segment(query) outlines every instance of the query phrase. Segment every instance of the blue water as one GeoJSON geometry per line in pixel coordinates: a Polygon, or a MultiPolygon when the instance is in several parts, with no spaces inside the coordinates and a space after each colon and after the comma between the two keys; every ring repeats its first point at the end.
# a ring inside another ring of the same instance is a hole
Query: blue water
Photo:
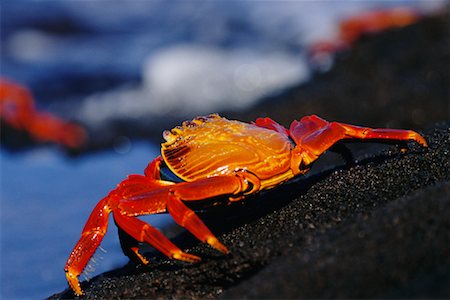
{"type": "MultiPolygon", "coordinates": [[[[115,151],[104,152],[86,156],[80,159],[69,159],[53,149],[40,149],[18,154],[11,154],[0,150],[1,178],[1,283],[0,299],[42,298],[61,291],[67,287],[63,270],[65,261],[76,242],[87,218],[91,210],[97,202],[128,174],[136,173],[141,174],[147,163],[157,155],[157,149],[149,144],[134,144],[126,154],[120,154],[115,151]]],[[[113,222],[102,244],[107,253],[100,253],[102,257],[93,275],[124,265],[128,260],[121,252],[114,223],[113,222]]],[[[163,226],[167,217],[154,216],[151,222],[157,227],[163,226]]]]}

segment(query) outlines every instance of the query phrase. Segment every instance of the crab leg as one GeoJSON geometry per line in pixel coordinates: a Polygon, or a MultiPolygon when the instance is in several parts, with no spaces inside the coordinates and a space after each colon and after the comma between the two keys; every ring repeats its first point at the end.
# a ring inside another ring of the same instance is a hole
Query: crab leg
{"type": "MultiPolygon", "coordinates": [[[[121,200],[117,207],[121,210],[122,215],[130,216],[134,216],[151,213],[160,212],[167,210],[178,224],[184,227],[200,240],[209,244],[216,249],[224,253],[228,253],[228,249],[222,244],[218,240],[192,210],[187,207],[182,201],[192,201],[225,195],[235,195],[247,190],[249,186],[246,176],[230,175],[210,177],[193,182],[186,182],[175,184],[168,186],[162,186],[151,191],[135,194],[131,197],[121,200]]],[[[133,223],[135,224],[128,228],[122,217],[117,217],[115,213],[116,221],[122,229],[138,241],[142,241],[141,234],[138,228],[144,229],[142,224],[133,223]]],[[[158,245],[152,240],[148,238],[147,242],[168,256],[173,258],[173,252],[170,252],[172,245],[166,244],[166,248],[160,249],[158,245]]]]}
{"type": "Polygon", "coordinates": [[[168,203],[168,210],[174,219],[179,225],[184,227],[194,235],[198,239],[203,242],[207,243],[217,250],[223,253],[227,254],[229,251],[215,236],[200,219],[197,215],[182,202],[179,197],[174,196],[170,196],[168,203]]]}
{"type": "Polygon", "coordinates": [[[122,251],[128,258],[136,264],[140,264],[147,265],[149,262],[143,255],[139,253],[139,241],[135,239],[119,226],[116,220],[115,219],[115,223],[117,227],[118,231],[118,235],[122,251]]]}
{"type": "Polygon", "coordinates": [[[167,204],[168,211],[179,225],[184,227],[200,240],[209,244],[214,248],[224,253],[228,253],[228,249],[221,243],[218,240],[192,210],[187,207],[182,201],[197,200],[224,195],[235,195],[246,190],[247,187],[243,186],[243,180],[240,176],[215,176],[192,182],[178,184],[171,190],[167,204]]]}
{"type": "MultiPolygon", "coordinates": [[[[117,188],[99,202],[93,210],[82,232],[81,237],[71,253],[66,263],[65,269],[67,281],[77,295],[81,295],[82,291],[79,282],[78,277],[82,272],[100,244],[107,230],[108,222],[108,218],[111,211],[116,211],[120,202],[124,198],[132,199],[151,191],[171,184],[171,183],[152,179],[152,178],[140,175],[131,175],[119,184],[117,188]]],[[[125,254],[129,254],[134,253],[137,258],[144,263],[146,263],[145,258],[138,253],[137,243],[130,242],[124,243],[121,242],[125,254]],[[125,251],[127,248],[132,252],[125,251]]],[[[153,203],[147,209],[147,211],[154,212],[165,211],[165,204],[153,203]]],[[[152,169],[146,168],[155,173],[159,163],[156,159],[152,169]]]]}
{"type": "Polygon", "coordinates": [[[415,141],[426,148],[427,146],[425,139],[416,132],[409,130],[387,129],[374,129],[366,127],[362,127],[336,122],[328,122],[314,115],[302,118],[300,122],[296,121],[292,122],[290,132],[292,137],[299,146],[311,156],[307,158],[313,160],[341,139],[364,139],[393,140],[404,141],[411,140],[415,141]]]}
{"type": "Polygon", "coordinates": [[[123,215],[117,213],[113,215],[118,226],[135,239],[140,242],[145,242],[151,245],[161,252],[165,255],[172,258],[185,261],[192,262],[197,262],[201,259],[194,255],[188,254],[182,251],[176,246],[159,231],[153,227],[146,223],[136,218],[123,215]]]}
{"type": "MultiPolygon", "coordinates": [[[[124,180],[119,186],[118,191],[129,200],[138,200],[135,198],[142,198],[142,192],[154,190],[156,185],[157,187],[171,184],[168,182],[160,181],[160,166],[163,160],[162,160],[161,156],[159,156],[149,163],[144,172],[146,176],[139,175],[135,175],[124,180]]],[[[136,263],[148,264],[149,263],[147,259],[139,253],[139,242],[142,242],[130,235],[122,228],[118,224],[115,217],[116,224],[118,228],[119,239],[123,253],[136,263]]],[[[165,205],[162,207],[153,201],[147,209],[150,213],[165,212],[165,205]]]]}
{"type": "Polygon", "coordinates": [[[90,216],[82,232],[81,237],[71,253],[64,269],[66,273],[66,277],[69,284],[78,296],[83,294],[79,283],[78,277],[81,273],[100,244],[107,230],[109,213],[111,212],[108,201],[110,197],[106,197],[97,204],[90,216]]]}
{"type": "MultiPolygon", "coordinates": [[[[117,205],[118,211],[114,213],[114,218],[119,227],[136,241],[149,243],[168,257],[189,261],[196,261],[191,256],[182,252],[158,231],[146,223],[131,217],[146,214],[163,212],[167,209],[177,223],[184,227],[200,240],[209,244],[221,252],[227,253],[228,249],[222,244],[217,239],[192,210],[187,207],[181,200],[199,200],[224,195],[234,195],[247,190],[249,185],[248,181],[250,177],[243,174],[242,176],[237,175],[217,176],[211,177],[197,181],[174,184],[138,175],[131,176],[120,184],[114,195],[122,197],[117,205]]],[[[137,251],[137,244],[128,242],[129,246],[123,245],[123,247],[129,248],[145,265],[146,261],[137,251]]],[[[156,159],[146,170],[146,175],[155,174],[159,163],[156,159]]]]}
{"type": "MultiPolygon", "coordinates": [[[[120,240],[121,247],[124,254],[137,263],[141,263],[145,265],[149,263],[149,262],[144,256],[139,253],[139,241],[130,235],[118,225],[116,220],[116,224],[118,228],[119,242],[120,240]]],[[[151,161],[148,165],[144,171],[146,177],[151,180],[160,180],[160,166],[162,162],[161,156],[159,156],[151,161]]]]}
{"type": "Polygon", "coordinates": [[[148,165],[144,171],[146,177],[150,179],[159,180],[161,179],[160,174],[160,167],[163,160],[161,156],[159,156],[156,158],[151,162],[148,165]]]}
{"type": "Polygon", "coordinates": [[[374,129],[339,123],[337,123],[345,129],[345,135],[350,138],[369,139],[392,140],[398,140],[407,141],[409,140],[414,141],[424,147],[428,147],[427,143],[421,135],[416,132],[411,130],[391,129],[374,129]]]}

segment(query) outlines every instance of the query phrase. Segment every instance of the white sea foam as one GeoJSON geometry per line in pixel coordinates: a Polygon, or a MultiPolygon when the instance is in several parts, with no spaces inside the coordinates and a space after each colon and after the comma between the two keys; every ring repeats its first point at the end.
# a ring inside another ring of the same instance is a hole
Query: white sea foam
{"type": "Polygon", "coordinates": [[[310,75],[304,59],[300,53],[295,54],[287,52],[263,52],[252,49],[235,49],[228,51],[219,48],[188,44],[170,47],[150,56],[143,67],[143,80],[141,85],[92,95],[84,103],[81,113],[83,120],[92,123],[105,122],[112,118],[125,118],[169,114],[203,114],[228,109],[241,109],[250,106],[260,99],[308,79],[310,75]]]}
{"type": "Polygon", "coordinates": [[[301,81],[306,80],[309,76],[309,72],[301,55],[280,52],[272,53],[264,53],[249,49],[235,49],[227,52],[223,49],[193,45],[180,45],[168,49],[151,57],[144,66],[144,82],[154,98],[154,102],[163,109],[182,109],[191,112],[205,112],[230,108],[246,108],[260,98],[301,81]]]}

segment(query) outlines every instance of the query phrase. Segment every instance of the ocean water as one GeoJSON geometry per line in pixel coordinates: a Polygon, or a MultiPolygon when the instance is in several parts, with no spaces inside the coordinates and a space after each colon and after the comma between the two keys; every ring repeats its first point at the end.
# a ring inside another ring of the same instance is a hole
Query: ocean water
{"type": "MultiPolygon", "coordinates": [[[[114,130],[104,124],[119,120],[146,120],[158,117],[208,113],[224,109],[242,109],[250,106],[264,97],[309,79],[312,74],[305,57],[305,46],[317,40],[332,39],[336,34],[336,25],[339,20],[365,10],[402,5],[419,8],[423,12],[432,11],[446,2],[439,0],[393,1],[288,1],[284,2],[260,1],[128,1],[125,6],[123,1],[46,1],[15,0],[1,2],[1,74],[29,86],[35,95],[38,107],[75,119],[97,132],[114,130]]],[[[67,288],[63,269],[65,261],[76,242],[87,218],[95,204],[129,174],[142,173],[148,162],[157,156],[159,148],[149,143],[132,141],[124,146],[69,159],[55,148],[43,147],[13,154],[0,149],[1,246],[0,299],[27,299],[43,298],[67,288]]],[[[106,250],[93,275],[124,265],[128,260],[121,252],[115,226],[112,224],[101,246],[106,250]]],[[[169,217],[162,215],[149,218],[153,226],[164,227],[169,217]]]]}

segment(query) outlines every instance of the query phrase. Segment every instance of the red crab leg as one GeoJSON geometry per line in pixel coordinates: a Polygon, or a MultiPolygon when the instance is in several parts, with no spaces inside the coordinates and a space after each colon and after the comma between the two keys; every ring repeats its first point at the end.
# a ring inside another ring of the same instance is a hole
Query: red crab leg
{"type": "Polygon", "coordinates": [[[115,223],[117,227],[120,244],[123,252],[131,261],[135,262],[135,264],[140,264],[147,265],[149,262],[146,257],[139,253],[139,241],[135,239],[131,236],[117,224],[117,222],[115,219],[115,223]]]}
{"type": "MultiPolygon", "coordinates": [[[[160,181],[160,166],[163,161],[160,155],[158,157],[149,163],[144,172],[146,177],[139,175],[130,177],[120,184],[122,194],[128,199],[132,198],[133,193],[141,193],[146,190],[153,190],[157,186],[163,186],[162,181],[160,181]],[[150,185],[150,189],[149,188],[149,182],[153,182],[150,185]]],[[[129,257],[133,261],[137,263],[147,264],[149,263],[147,259],[139,253],[139,240],[134,238],[119,226],[118,225],[118,230],[121,247],[125,255],[129,257]]],[[[165,211],[165,206],[161,208],[157,207],[155,212],[165,211]]],[[[150,205],[147,209],[154,210],[154,205],[150,205]]]]}
{"type": "MultiPolygon", "coordinates": [[[[222,244],[217,239],[192,210],[186,207],[180,200],[198,200],[221,195],[231,195],[239,193],[247,188],[247,184],[242,182],[241,178],[237,176],[219,176],[207,178],[199,181],[167,185],[164,181],[148,180],[145,176],[133,175],[120,184],[117,192],[122,198],[118,206],[122,213],[116,212],[114,218],[119,227],[137,241],[148,243],[169,257],[192,262],[199,260],[199,258],[183,252],[158,231],[146,223],[131,217],[139,215],[165,211],[166,207],[177,223],[184,227],[202,241],[206,242],[221,252],[228,253],[228,249],[222,244]],[[161,187],[155,187],[160,183],[161,187]]],[[[154,166],[153,161],[146,170],[146,173],[153,173],[154,166]]],[[[136,248],[131,250],[145,263],[145,262],[137,252],[136,248]]]]}
{"type": "Polygon", "coordinates": [[[97,204],[91,214],[82,232],[81,237],[71,253],[67,261],[64,269],[66,273],[66,277],[69,284],[76,294],[77,295],[82,295],[82,291],[77,277],[80,275],[90,259],[100,244],[107,230],[108,221],[108,217],[111,210],[108,204],[109,197],[106,197],[97,204]]]}
{"type": "Polygon", "coordinates": [[[215,176],[193,182],[181,183],[172,188],[167,205],[168,210],[176,222],[180,225],[184,227],[200,240],[209,244],[216,249],[224,253],[229,253],[228,249],[221,243],[217,239],[195,213],[184,204],[181,200],[187,201],[204,199],[224,195],[235,195],[246,190],[247,186],[243,186],[243,179],[237,176],[215,176]]]}
{"type": "Polygon", "coordinates": [[[161,179],[160,174],[160,166],[163,161],[162,157],[160,156],[159,156],[156,158],[150,163],[148,165],[144,171],[146,177],[151,178],[149,179],[159,180],[161,179]]]}
{"type": "Polygon", "coordinates": [[[165,255],[172,258],[185,261],[192,262],[197,262],[201,259],[194,255],[188,254],[182,251],[176,246],[159,231],[153,227],[146,223],[136,218],[123,215],[117,213],[113,215],[117,224],[126,232],[135,239],[140,242],[145,242],[151,245],[161,252],[165,255]]]}
{"type": "Polygon", "coordinates": [[[411,140],[415,141],[426,148],[427,146],[425,139],[416,132],[409,130],[387,129],[374,129],[366,127],[362,127],[336,122],[328,122],[314,115],[302,118],[299,122],[295,120],[291,125],[290,132],[291,136],[302,151],[306,151],[305,157],[309,155],[308,159],[312,161],[338,141],[344,139],[366,139],[395,140],[404,141],[411,140]]]}
{"type": "MultiPolygon", "coordinates": [[[[200,240],[209,244],[213,247],[222,252],[227,253],[228,249],[217,240],[217,239],[198,217],[195,213],[182,203],[182,201],[199,200],[224,195],[235,195],[247,190],[249,184],[239,176],[229,175],[225,176],[216,176],[207,178],[193,182],[185,182],[163,187],[147,192],[141,194],[137,194],[120,202],[119,207],[124,215],[133,216],[145,214],[149,213],[150,208],[155,211],[155,205],[164,206],[164,211],[167,204],[167,209],[177,223],[184,227],[200,240]]],[[[136,234],[127,231],[131,236],[136,236],[136,234]]]]}
{"type": "Polygon", "coordinates": [[[207,243],[219,251],[226,254],[230,251],[215,237],[215,236],[200,219],[197,215],[182,202],[179,198],[175,196],[171,196],[168,202],[168,210],[176,222],[181,226],[185,227],[189,231],[196,237],[201,241],[207,243]]]}
{"type": "Polygon", "coordinates": [[[256,122],[251,122],[256,126],[272,130],[276,131],[288,137],[289,135],[289,131],[284,127],[275,121],[270,118],[266,117],[267,118],[259,118],[254,121],[256,122]]]}
{"type": "MultiPolygon", "coordinates": [[[[152,179],[158,177],[159,167],[162,159],[158,158],[149,164],[145,171],[147,176],[137,175],[131,175],[119,184],[117,189],[112,192],[112,193],[118,202],[119,211],[122,207],[121,200],[125,203],[129,203],[129,207],[133,207],[135,202],[145,198],[152,198],[154,201],[149,202],[145,210],[135,214],[136,215],[146,213],[150,214],[155,213],[165,212],[166,209],[164,200],[158,201],[157,195],[161,193],[161,188],[174,183],[152,179]]],[[[147,259],[138,252],[141,239],[137,239],[118,224],[119,238],[123,252],[133,261],[139,263],[148,264],[147,259]]],[[[116,223],[119,221],[115,218],[116,223]]],[[[119,212],[115,214],[121,214],[119,212]]]]}
{"type": "MultiPolygon", "coordinates": [[[[158,189],[167,190],[167,186],[173,184],[169,182],[154,180],[141,175],[131,175],[120,183],[116,189],[98,203],[93,210],[82,232],[81,237],[68,258],[65,268],[66,276],[69,284],[78,296],[83,294],[79,282],[78,277],[82,272],[100,244],[107,230],[109,213],[113,210],[116,214],[120,214],[120,201],[125,198],[130,200],[142,198],[142,195],[149,194],[153,191],[158,189]]],[[[152,201],[146,208],[147,213],[165,212],[165,202],[152,201]]],[[[129,247],[139,260],[146,264],[146,259],[138,253],[137,247],[129,247]]]]}

